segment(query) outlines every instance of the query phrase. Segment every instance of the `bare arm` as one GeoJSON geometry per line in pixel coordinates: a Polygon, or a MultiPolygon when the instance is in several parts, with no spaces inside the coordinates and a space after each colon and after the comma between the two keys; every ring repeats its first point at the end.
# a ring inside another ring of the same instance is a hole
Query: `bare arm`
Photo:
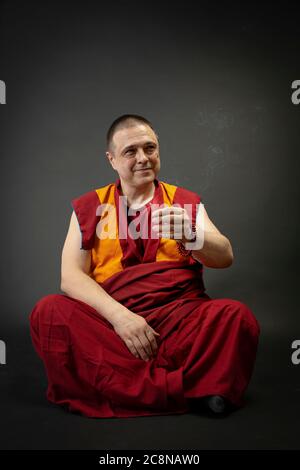
{"type": "Polygon", "coordinates": [[[91,306],[102,316],[113,325],[114,329],[124,342],[133,355],[144,360],[147,360],[157,353],[157,344],[155,336],[159,335],[146,321],[141,315],[136,314],[128,309],[110,295],[90,276],[91,264],[91,250],[85,250],[81,249],[81,235],[79,226],[75,212],[73,211],[70,222],[69,228],[62,252],[61,275],[61,290],[67,295],[71,297],[82,301],[91,306]]]}
{"type": "Polygon", "coordinates": [[[61,289],[66,295],[82,301],[93,307],[101,315],[112,324],[118,321],[119,317],[130,311],[110,296],[96,281],[89,276],[91,265],[91,250],[85,250],[81,249],[81,235],[80,230],[76,216],[73,210],[69,228],[62,252],[61,267],[61,289]]]}

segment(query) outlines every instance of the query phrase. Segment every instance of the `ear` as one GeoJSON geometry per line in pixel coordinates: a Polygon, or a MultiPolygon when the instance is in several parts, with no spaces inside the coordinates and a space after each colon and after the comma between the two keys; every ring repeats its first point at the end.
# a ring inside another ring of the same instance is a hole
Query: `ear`
{"type": "Polygon", "coordinates": [[[109,161],[111,165],[114,170],[116,169],[114,163],[114,157],[111,153],[107,151],[106,154],[106,156],[109,161]]]}

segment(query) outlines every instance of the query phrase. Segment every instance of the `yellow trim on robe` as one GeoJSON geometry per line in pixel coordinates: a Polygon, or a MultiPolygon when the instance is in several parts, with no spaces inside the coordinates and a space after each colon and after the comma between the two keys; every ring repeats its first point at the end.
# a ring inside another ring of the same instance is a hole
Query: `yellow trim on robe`
{"type": "MultiPolygon", "coordinates": [[[[96,234],[95,239],[95,243],[92,252],[92,276],[95,281],[99,283],[103,283],[107,279],[118,272],[122,271],[123,269],[121,262],[123,255],[122,249],[118,237],[118,228],[116,222],[116,231],[117,239],[100,239],[96,234]]],[[[115,208],[114,213],[115,221],[117,221],[116,216],[116,212],[114,196],[114,192],[115,184],[110,184],[96,190],[99,199],[99,203],[104,204],[110,204],[115,208]]]]}
{"type": "MultiPolygon", "coordinates": [[[[106,238],[108,239],[100,239],[97,234],[99,230],[99,222],[96,229],[95,243],[92,249],[92,259],[91,276],[97,283],[102,283],[115,274],[124,269],[121,262],[123,254],[119,238],[114,193],[116,184],[112,183],[95,190],[99,199],[99,203],[104,204],[109,204],[114,207],[113,216],[116,226],[116,239],[106,238]]],[[[156,255],[156,261],[187,261],[178,250],[176,241],[171,239],[161,238],[156,255]]],[[[160,181],[164,203],[170,206],[172,206],[177,186],[160,181]]]]}

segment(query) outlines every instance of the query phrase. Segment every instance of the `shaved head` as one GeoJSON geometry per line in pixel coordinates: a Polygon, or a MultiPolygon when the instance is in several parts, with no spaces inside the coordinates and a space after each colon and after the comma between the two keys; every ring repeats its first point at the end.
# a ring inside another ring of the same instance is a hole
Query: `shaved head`
{"type": "Polygon", "coordinates": [[[142,116],[133,114],[126,114],[117,118],[111,125],[108,131],[106,136],[106,140],[107,150],[112,153],[114,152],[114,143],[113,139],[116,132],[120,130],[129,128],[134,127],[139,124],[143,124],[148,126],[156,133],[150,121],[142,116]]]}

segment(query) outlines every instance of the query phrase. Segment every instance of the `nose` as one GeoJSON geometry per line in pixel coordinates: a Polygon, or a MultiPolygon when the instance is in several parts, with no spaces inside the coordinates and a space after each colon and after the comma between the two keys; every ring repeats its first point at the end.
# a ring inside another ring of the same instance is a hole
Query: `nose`
{"type": "Polygon", "coordinates": [[[144,163],[148,161],[148,158],[143,149],[139,149],[136,154],[136,161],[140,163],[144,163]]]}

